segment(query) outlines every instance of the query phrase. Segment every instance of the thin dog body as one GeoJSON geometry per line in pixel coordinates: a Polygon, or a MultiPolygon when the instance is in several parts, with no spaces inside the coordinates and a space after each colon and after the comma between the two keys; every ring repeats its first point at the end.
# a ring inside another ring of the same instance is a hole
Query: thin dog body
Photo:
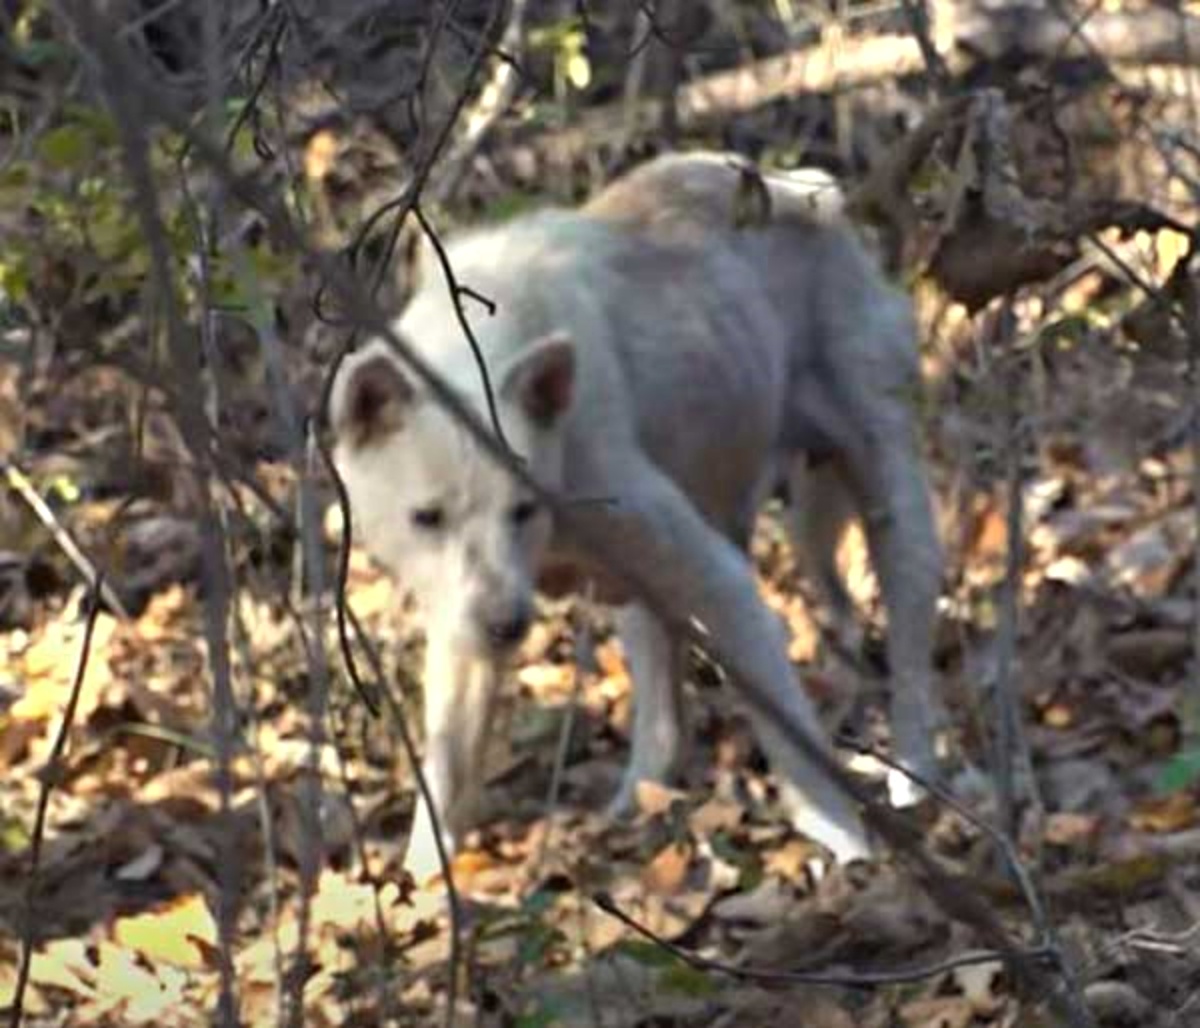
{"type": "MultiPolygon", "coordinates": [[[[758,505],[782,479],[791,494],[789,524],[804,561],[843,631],[852,632],[854,611],[833,562],[837,536],[849,516],[861,515],[887,609],[894,751],[900,761],[924,775],[934,771],[930,649],[941,562],[915,432],[916,353],[909,303],[889,286],[841,217],[829,180],[749,177],[728,154],[660,157],[619,180],[578,211],[547,210],[452,240],[447,252],[458,279],[497,304],[494,316],[473,321],[506,438],[536,480],[567,498],[590,499],[586,515],[661,597],[714,635],[794,719],[817,732],[817,718],[788,661],[784,628],[759,597],[746,549],[758,505]],[[746,207],[758,203],[760,224],[738,228],[746,207]]],[[[618,590],[606,570],[557,532],[551,516],[423,391],[386,344],[375,340],[344,359],[330,398],[337,464],[349,493],[356,536],[412,595],[426,628],[424,769],[443,836],[451,851],[469,823],[480,785],[486,733],[504,668],[530,625],[536,588],[557,592],[591,580],[602,598],[621,603],[616,622],[636,689],[630,759],[613,810],[629,810],[639,781],[667,779],[681,754],[680,646],[645,603],[618,590]]],[[[780,781],[780,794],[796,827],[847,861],[870,852],[853,800],[789,742],[777,724],[750,711],[753,728],[780,781]]],[[[486,417],[484,384],[439,273],[426,268],[396,326],[397,333],[486,417]]],[[[409,867],[419,872],[435,868],[431,813],[421,804],[410,844],[409,867]]]]}

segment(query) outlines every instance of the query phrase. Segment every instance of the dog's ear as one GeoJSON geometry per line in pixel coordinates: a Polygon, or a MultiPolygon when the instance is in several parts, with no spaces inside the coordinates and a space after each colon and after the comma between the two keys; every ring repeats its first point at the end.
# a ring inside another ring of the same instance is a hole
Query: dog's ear
{"type": "Polygon", "coordinates": [[[505,372],[500,387],[502,393],[516,402],[533,422],[542,427],[550,427],[569,407],[573,396],[575,375],[575,345],[565,333],[556,333],[538,340],[529,346],[505,372]]]}
{"type": "Polygon", "coordinates": [[[404,414],[415,395],[413,388],[395,356],[384,342],[373,342],[344,358],[337,372],[330,398],[330,420],[338,440],[355,449],[379,442],[402,427],[404,414]]]}

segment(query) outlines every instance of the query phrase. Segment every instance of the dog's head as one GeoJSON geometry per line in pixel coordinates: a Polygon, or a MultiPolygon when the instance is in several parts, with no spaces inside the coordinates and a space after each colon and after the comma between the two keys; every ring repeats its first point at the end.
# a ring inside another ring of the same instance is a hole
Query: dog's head
{"type": "MultiPolygon", "coordinates": [[[[387,344],[377,340],[344,358],[331,393],[330,414],[336,437],[335,460],[348,492],[356,536],[416,599],[429,629],[450,638],[457,648],[482,656],[503,656],[520,644],[531,622],[537,568],[551,537],[551,516],[418,382],[387,344]]],[[[504,437],[539,483],[557,489],[563,476],[562,420],[570,405],[575,370],[574,345],[563,335],[552,335],[528,345],[504,367],[494,369],[493,387],[504,437]]],[[[488,421],[481,393],[472,387],[467,394],[488,421]]]]}

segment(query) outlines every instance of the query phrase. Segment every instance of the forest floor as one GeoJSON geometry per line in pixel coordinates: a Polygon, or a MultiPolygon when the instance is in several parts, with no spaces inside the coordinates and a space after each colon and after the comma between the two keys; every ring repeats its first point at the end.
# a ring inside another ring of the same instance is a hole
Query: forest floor
{"type": "MultiPolygon", "coordinates": [[[[307,1025],[438,1024],[447,999],[450,934],[442,886],[414,886],[400,869],[412,798],[409,772],[393,730],[368,715],[339,670],[330,692],[327,731],[314,749],[307,727],[308,669],[294,617],[291,551],[260,517],[232,534],[237,577],[234,683],[242,716],[229,817],[221,815],[208,722],[211,709],[193,522],[176,501],[125,482],[130,385],[109,369],[86,369],[29,412],[26,475],[89,552],[101,555],[136,602],[134,616],[98,615],[61,774],[42,775],[64,715],[83,641],[86,588],[15,491],[5,499],[8,628],[0,643],[0,1007],[12,996],[25,923],[35,942],[26,1025],[209,1024],[219,989],[218,897],[235,881],[234,969],[243,1024],[276,1024],[300,974],[307,1025]],[[305,916],[297,897],[309,841],[304,813],[305,768],[321,769],[324,860],[305,916]],[[42,785],[51,786],[31,921],[27,921],[31,833],[42,785]],[[293,961],[302,937],[309,948],[307,968],[293,961]]],[[[958,789],[979,816],[995,816],[986,782],[992,691],[1005,665],[998,638],[1006,550],[1005,397],[1019,401],[1021,419],[1022,611],[1012,678],[1022,710],[1040,804],[1028,806],[1019,843],[1103,1025],[1200,1024],[1198,759],[1187,757],[1185,712],[1193,638],[1192,584],[1197,522],[1185,401],[1174,358],[1123,344],[1111,292],[1097,275],[1080,279],[1079,315],[1027,342],[1019,390],[1005,392],[997,362],[971,346],[968,326],[929,310],[930,448],[948,558],[938,660],[951,729],[946,740],[958,789]]],[[[637,819],[617,825],[599,815],[627,754],[629,676],[601,611],[561,603],[550,608],[522,651],[490,758],[486,821],[453,868],[465,904],[457,991],[467,1025],[803,1025],[807,1028],[949,1028],[1035,1024],[1036,998],[1018,1000],[998,963],[964,966],[889,986],[759,983],[695,969],[641,938],[593,901],[599,893],[665,940],[741,967],[847,976],[933,966],[979,946],[890,860],[817,874],[816,850],[780,821],[763,762],[716,669],[695,663],[688,687],[697,743],[680,789],[645,789],[637,819]]],[[[793,656],[828,721],[879,738],[878,686],[822,644],[775,516],[766,515],[753,548],[765,595],[793,628],[793,656]]],[[[928,846],[965,875],[1031,947],[1030,918],[989,837],[949,807],[919,810],[928,846]]],[[[356,552],[348,596],[373,637],[406,668],[416,668],[420,643],[383,576],[356,552]]],[[[875,606],[860,547],[851,537],[843,554],[868,613],[875,606]]],[[[272,496],[289,503],[293,483],[283,465],[262,461],[257,469],[272,496]]],[[[16,399],[16,378],[0,366],[0,393],[16,399]]],[[[332,507],[325,530],[334,553],[337,517],[332,507]]],[[[324,648],[338,653],[331,617],[324,648]]]]}

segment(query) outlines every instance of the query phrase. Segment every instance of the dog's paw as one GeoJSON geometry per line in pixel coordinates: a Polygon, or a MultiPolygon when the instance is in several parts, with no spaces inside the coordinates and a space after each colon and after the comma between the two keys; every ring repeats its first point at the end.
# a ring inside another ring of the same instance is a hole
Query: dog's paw
{"type": "Polygon", "coordinates": [[[828,849],[837,863],[845,865],[858,860],[869,860],[872,856],[872,850],[866,829],[861,820],[849,803],[837,811],[826,811],[813,804],[796,787],[785,784],[781,789],[781,798],[790,820],[796,831],[828,849]]]}
{"type": "MultiPolygon", "coordinates": [[[[443,873],[443,866],[434,835],[433,823],[423,805],[420,805],[409,840],[404,862],[404,868],[412,877],[418,886],[422,886],[443,873]]],[[[443,846],[447,859],[451,859],[455,851],[455,838],[446,828],[442,826],[441,835],[443,846]]]]}
{"type": "MultiPolygon", "coordinates": [[[[914,807],[926,799],[929,794],[920,782],[900,768],[892,767],[887,771],[886,782],[889,801],[893,808],[902,809],[914,807]]],[[[925,781],[933,782],[936,772],[923,770],[918,772],[918,777],[925,781]]]]}

